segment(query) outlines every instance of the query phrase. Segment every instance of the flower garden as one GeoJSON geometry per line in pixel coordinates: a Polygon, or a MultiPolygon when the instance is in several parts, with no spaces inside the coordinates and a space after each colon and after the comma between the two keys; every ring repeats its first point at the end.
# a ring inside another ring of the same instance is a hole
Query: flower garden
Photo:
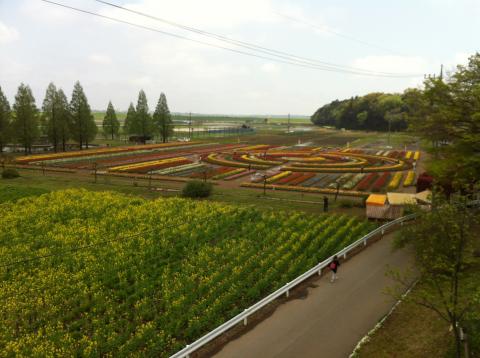
{"type": "Polygon", "coordinates": [[[203,201],[192,201],[174,198],[149,201],[121,194],[69,190],[56,192],[0,206],[0,321],[0,350],[4,356],[148,356],[167,357],[240,312],[263,297],[373,229],[373,224],[343,215],[312,216],[301,213],[270,212],[203,201]]]}
{"type": "Polygon", "coordinates": [[[198,142],[172,142],[174,143],[108,148],[100,148],[91,150],[30,156],[17,158],[17,163],[33,167],[38,166],[90,171],[94,168],[105,174],[128,176],[129,175],[144,175],[167,176],[174,178],[196,178],[227,181],[233,181],[244,187],[274,189],[326,194],[338,191],[341,195],[363,196],[371,192],[383,192],[387,190],[401,190],[415,184],[415,173],[412,169],[414,163],[420,159],[420,151],[380,151],[358,148],[287,147],[265,145],[221,144],[198,142]]]}

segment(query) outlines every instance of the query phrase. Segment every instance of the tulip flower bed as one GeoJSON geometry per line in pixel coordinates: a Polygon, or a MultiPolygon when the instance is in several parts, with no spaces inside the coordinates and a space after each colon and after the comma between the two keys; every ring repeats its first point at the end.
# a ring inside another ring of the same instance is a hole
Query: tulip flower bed
{"type": "Polygon", "coordinates": [[[316,175],[313,173],[305,173],[307,174],[303,174],[299,177],[290,181],[288,184],[289,185],[295,186],[299,185],[303,183],[311,178],[312,178],[316,175]]]}
{"type": "Polygon", "coordinates": [[[420,153],[419,151],[415,151],[414,155],[413,156],[413,160],[418,161],[420,158],[420,153]]]}
{"type": "Polygon", "coordinates": [[[303,176],[303,173],[293,173],[288,176],[275,181],[275,184],[280,185],[289,183],[291,181],[303,176]]]}
{"type": "Polygon", "coordinates": [[[378,174],[376,173],[371,173],[368,175],[360,181],[356,188],[358,190],[363,191],[367,190],[378,177],[378,174]]]}
{"type": "Polygon", "coordinates": [[[415,172],[413,171],[408,171],[407,175],[403,184],[404,187],[412,186],[415,185],[415,172]]]}
{"type": "Polygon", "coordinates": [[[109,168],[109,171],[114,172],[116,171],[121,172],[126,172],[147,173],[152,170],[157,170],[176,166],[190,164],[193,162],[184,157],[176,157],[174,158],[164,159],[160,160],[137,163],[127,165],[117,166],[109,168]]]}
{"type": "Polygon", "coordinates": [[[381,174],[379,178],[377,178],[372,187],[372,191],[374,192],[378,192],[381,191],[388,182],[390,178],[390,173],[386,172],[382,174],[381,174]]]}
{"type": "Polygon", "coordinates": [[[168,357],[315,265],[372,230],[373,224],[345,215],[312,215],[259,211],[249,207],[232,206],[202,201],[190,201],[176,198],[150,201],[118,194],[69,190],[21,200],[1,207],[0,224],[0,275],[1,279],[0,304],[0,345],[3,356],[145,356],[168,357]],[[13,264],[26,258],[50,255],[52,257],[13,264]]]}
{"type": "MultiPolygon", "coordinates": [[[[332,194],[332,195],[337,193],[336,189],[323,188],[298,186],[285,185],[267,184],[265,188],[270,189],[288,191],[304,192],[311,193],[328,194],[332,194]]],[[[345,196],[366,197],[365,193],[360,191],[344,190],[339,190],[339,194],[345,196]]],[[[265,184],[250,183],[242,183],[241,187],[245,187],[263,189],[265,184]]]]}
{"type": "Polygon", "coordinates": [[[286,171],[279,173],[266,179],[266,182],[269,183],[273,183],[279,180],[292,174],[293,173],[289,171],[286,171]]]}
{"type": "Polygon", "coordinates": [[[191,146],[193,144],[198,142],[170,142],[172,143],[153,144],[149,145],[135,146],[106,147],[76,151],[57,153],[36,155],[26,156],[16,158],[17,163],[30,163],[40,161],[69,158],[76,157],[82,157],[103,154],[107,154],[125,152],[143,150],[148,150],[153,149],[173,147],[191,146]]]}
{"type": "Polygon", "coordinates": [[[392,179],[388,185],[387,189],[392,190],[397,189],[401,181],[403,174],[403,172],[399,172],[395,173],[392,179]]]}

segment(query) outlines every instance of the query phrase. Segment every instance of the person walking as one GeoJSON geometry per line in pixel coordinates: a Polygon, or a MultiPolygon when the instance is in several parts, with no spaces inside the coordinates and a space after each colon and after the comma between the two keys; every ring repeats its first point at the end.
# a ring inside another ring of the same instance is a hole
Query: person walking
{"type": "Polygon", "coordinates": [[[337,256],[335,255],[329,265],[329,267],[332,273],[331,279],[331,283],[338,279],[337,274],[338,266],[339,268],[340,264],[337,256]]]}

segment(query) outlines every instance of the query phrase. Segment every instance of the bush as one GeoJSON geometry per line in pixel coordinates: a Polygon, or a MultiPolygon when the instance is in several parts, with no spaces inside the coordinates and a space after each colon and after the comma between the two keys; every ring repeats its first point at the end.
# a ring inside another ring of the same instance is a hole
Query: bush
{"type": "Polygon", "coordinates": [[[11,179],[16,178],[20,176],[19,172],[15,169],[13,168],[6,168],[8,169],[4,169],[2,173],[2,178],[5,179],[11,179]]]}
{"type": "Polygon", "coordinates": [[[191,181],[186,184],[182,191],[182,196],[190,198],[204,198],[210,196],[210,195],[212,191],[212,184],[196,180],[192,181],[191,181]]]}

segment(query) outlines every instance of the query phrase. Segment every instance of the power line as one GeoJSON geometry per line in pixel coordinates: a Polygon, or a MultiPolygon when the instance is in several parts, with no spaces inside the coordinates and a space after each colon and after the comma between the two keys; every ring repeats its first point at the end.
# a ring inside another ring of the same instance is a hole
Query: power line
{"type": "Polygon", "coordinates": [[[396,51],[359,39],[349,35],[332,30],[325,26],[320,26],[291,16],[283,14],[279,12],[273,12],[279,16],[285,18],[291,21],[306,25],[311,27],[334,35],[348,40],[362,44],[369,47],[380,49],[387,52],[397,55],[403,55],[396,51]]]}
{"type": "Polygon", "coordinates": [[[392,75],[369,73],[350,70],[335,69],[330,67],[311,64],[306,64],[299,61],[293,61],[283,60],[278,58],[265,56],[226,47],[190,38],[184,36],[150,27],[115,18],[63,4],[48,0],[40,0],[40,1],[79,12],[90,15],[129,25],[130,26],[154,32],[184,40],[189,41],[235,53],[281,63],[307,68],[312,69],[325,71],[374,77],[403,78],[408,78],[422,76],[423,75],[392,75]]]}
{"type": "Polygon", "coordinates": [[[183,25],[166,19],[151,15],[138,11],[126,8],[122,6],[103,0],[94,0],[100,3],[128,12],[164,23],[204,36],[229,43],[238,46],[263,53],[285,59],[297,61],[310,65],[319,65],[334,69],[343,69],[374,74],[390,75],[395,76],[400,75],[404,76],[409,74],[404,74],[387,72],[375,71],[336,64],[300,56],[285,52],[276,50],[244,41],[236,40],[225,36],[202,30],[192,27],[183,25]]]}

